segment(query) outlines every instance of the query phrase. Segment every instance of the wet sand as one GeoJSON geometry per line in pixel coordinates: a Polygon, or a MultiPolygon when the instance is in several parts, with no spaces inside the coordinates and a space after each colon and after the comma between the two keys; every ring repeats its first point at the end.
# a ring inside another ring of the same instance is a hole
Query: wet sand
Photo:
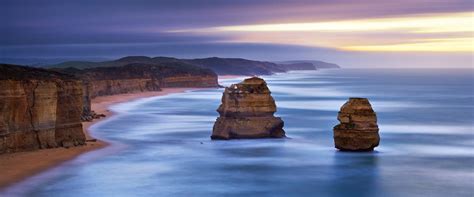
{"type": "MultiPolygon", "coordinates": [[[[19,152],[0,155],[0,188],[3,188],[46,170],[72,159],[84,153],[106,147],[109,144],[97,138],[97,142],[87,142],[87,145],[70,148],[69,149],[63,148],[45,149],[27,152],[19,152]]],[[[184,92],[188,90],[194,90],[198,88],[165,88],[161,91],[157,92],[146,92],[126,94],[107,96],[100,97],[92,99],[91,108],[98,114],[105,114],[107,118],[95,119],[91,122],[83,122],[83,128],[86,135],[86,140],[95,139],[89,128],[93,125],[112,116],[112,112],[108,110],[111,105],[142,98],[158,96],[163,96],[168,94],[184,92]]]]}

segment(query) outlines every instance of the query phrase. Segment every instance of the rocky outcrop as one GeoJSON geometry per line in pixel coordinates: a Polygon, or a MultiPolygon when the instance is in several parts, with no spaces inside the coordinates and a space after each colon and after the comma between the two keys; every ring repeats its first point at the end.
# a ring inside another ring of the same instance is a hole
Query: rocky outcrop
{"type": "Polygon", "coordinates": [[[379,139],[377,120],[376,114],[369,103],[368,99],[364,98],[350,98],[341,108],[337,119],[341,122],[334,127],[334,135],[335,147],[343,151],[371,151],[379,145],[380,137],[379,139]]]}
{"type": "Polygon", "coordinates": [[[85,144],[85,136],[83,132],[80,117],[82,112],[83,92],[82,85],[80,80],[72,76],[46,70],[20,66],[0,64],[0,153],[12,152],[66,146],[66,147],[85,144]]]}
{"type": "Polygon", "coordinates": [[[250,138],[264,138],[271,137],[278,138],[285,137],[285,132],[283,128],[284,123],[281,118],[273,116],[276,111],[275,102],[267,85],[263,79],[257,77],[253,77],[244,80],[244,81],[238,84],[234,84],[229,87],[225,88],[222,98],[222,103],[217,110],[220,115],[215,122],[211,139],[227,139],[250,138]]]}

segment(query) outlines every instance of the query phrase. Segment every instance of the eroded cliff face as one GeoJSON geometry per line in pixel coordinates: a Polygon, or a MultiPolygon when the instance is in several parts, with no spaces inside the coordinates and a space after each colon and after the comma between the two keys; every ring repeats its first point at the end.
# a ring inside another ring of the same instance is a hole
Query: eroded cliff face
{"type": "Polygon", "coordinates": [[[377,117],[367,98],[350,98],[341,108],[338,116],[339,124],[334,127],[334,135],[335,147],[343,151],[371,151],[379,145],[380,138],[378,133],[379,129],[377,123],[377,117]]]}
{"type": "Polygon", "coordinates": [[[100,67],[83,69],[83,70],[74,68],[56,69],[55,70],[65,73],[74,75],[83,80],[83,109],[82,120],[89,121],[93,119],[94,114],[91,110],[91,99],[100,96],[152,91],[159,91],[163,88],[174,87],[218,87],[218,82],[217,75],[210,70],[191,65],[169,63],[165,65],[155,64],[133,63],[122,65],[126,62],[134,61],[127,59],[121,59],[119,66],[100,67]]]}
{"type": "Polygon", "coordinates": [[[115,80],[91,80],[91,87],[90,97],[93,98],[100,96],[112,95],[119,94],[139,92],[152,91],[157,91],[161,90],[158,82],[154,80],[148,79],[119,79],[115,80]]]}
{"type": "Polygon", "coordinates": [[[174,87],[218,87],[217,76],[213,75],[182,75],[180,76],[175,76],[165,77],[160,80],[161,87],[165,88],[174,87]]]}
{"type": "Polygon", "coordinates": [[[234,84],[229,87],[225,88],[222,98],[222,103],[217,110],[221,116],[216,120],[211,138],[215,139],[257,138],[275,137],[276,138],[285,137],[285,131],[282,129],[284,124],[280,117],[275,117],[276,107],[275,102],[267,85],[263,79],[255,77],[245,79],[245,80],[238,84],[234,84]]]}
{"type": "Polygon", "coordinates": [[[87,86],[89,91],[87,92],[90,96],[92,98],[99,96],[111,95],[127,93],[151,91],[159,91],[163,88],[170,87],[218,87],[217,75],[210,70],[188,65],[165,66],[156,64],[150,64],[132,63],[124,66],[112,67],[102,67],[83,69],[83,70],[71,68],[61,69],[59,71],[70,74],[72,74],[82,79],[87,86]]]}
{"type": "Polygon", "coordinates": [[[83,88],[80,81],[65,81],[58,86],[57,96],[56,123],[56,129],[55,136],[57,144],[60,146],[66,147],[74,145],[75,146],[85,144],[85,136],[83,132],[82,125],[80,118],[82,113],[83,101],[83,88]]]}
{"type": "Polygon", "coordinates": [[[82,85],[80,80],[59,73],[47,71],[42,69],[0,64],[0,153],[12,152],[64,146],[68,147],[72,146],[85,144],[85,137],[80,120],[80,116],[82,112],[82,85]]]}

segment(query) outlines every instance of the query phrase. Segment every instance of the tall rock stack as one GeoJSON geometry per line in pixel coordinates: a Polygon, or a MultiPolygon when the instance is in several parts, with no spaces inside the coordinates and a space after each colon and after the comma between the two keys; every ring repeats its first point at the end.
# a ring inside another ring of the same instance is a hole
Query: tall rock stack
{"type": "Polygon", "coordinates": [[[335,147],[343,151],[371,151],[379,145],[380,137],[379,139],[377,120],[376,114],[369,103],[368,99],[364,98],[350,98],[341,108],[337,119],[341,122],[334,127],[334,135],[335,147]]]}
{"type": "Polygon", "coordinates": [[[211,138],[214,139],[226,139],[253,138],[280,138],[285,137],[285,133],[283,129],[284,124],[281,118],[273,116],[276,111],[275,102],[267,85],[263,79],[257,77],[253,77],[244,80],[244,81],[238,84],[234,84],[229,87],[225,88],[222,98],[222,103],[217,110],[221,116],[216,120],[211,138]]]}

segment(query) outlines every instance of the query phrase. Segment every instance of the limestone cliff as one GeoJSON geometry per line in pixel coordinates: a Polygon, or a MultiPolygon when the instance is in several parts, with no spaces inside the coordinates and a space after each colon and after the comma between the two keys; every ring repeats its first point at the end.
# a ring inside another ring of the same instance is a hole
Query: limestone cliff
{"type": "Polygon", "coordinates": [[[158,91],[162,88],[171,87],[218,87],[217,75],[210,70],[192,66],[167,66],[155,64],[149,64],[133,63],[122,66],[114,67],[101,67],[84,69],[82,70],[73,68],[61,69],[56,69],[58,71],[74,75],[82,79],[89,90],[89,94],[91,98],[99,96],[148,91],[158,91]]]}
{"type": "Polygon", "coordinates": [[[380,138],[378,132],[377,117],[367,98],[350,98],[341,108],[338,117],[340,123],[334,127],[334,135],[335,147],[344,151],[371,151],[379,145],[380,138]]]}
{"type": "MultiPolygon", "coordinates": [[[[210,70],[191,65],[177,64],[170,63],[165,65],[155,64],[131,63],[122,66],[112,67],[101,67],[82,69],[71,68],[59,69],[53,69],[57,71],[74,75],[83,80],[84,94],[83,120],[91,120],[93,113],[90,108],[91,99],[100,96],[151,91],[159,91],[163,88],[174,87],[218,87],[217,75],[210,70]]],[[[135,59],[126,58],[128,59],[121,59],[120,62],[129,62],[135,59]]]]}
{"type": "Polygon", "coordinates": [[[80,117],[82,112],[83,92],[82,85],[80,80],[71,76],[51,71],[27,67],[2,64],[0,64],[0,153],[12,152],[45,148],[50,148],[62,146],[67,147],[77,145],[85,144],[85,136],[83,132],[80,117]]]}
{"type": "Polygon", "coordinates": [[[222,98],[222,103],[217,110],[221,116],[216,120],[211,138],[214,139],[252,138],[257,138],[274,137],[278,138],[285,137],[285,133],[283,129],[284,122],[280,119],[282,118],[274,117],[276,110],[275,102],[267,85],[263,79],[257,77],[253,77],[244,80],[244,81],[238,84],[234,84],[229,87],[225,88],[222,98]]]}

